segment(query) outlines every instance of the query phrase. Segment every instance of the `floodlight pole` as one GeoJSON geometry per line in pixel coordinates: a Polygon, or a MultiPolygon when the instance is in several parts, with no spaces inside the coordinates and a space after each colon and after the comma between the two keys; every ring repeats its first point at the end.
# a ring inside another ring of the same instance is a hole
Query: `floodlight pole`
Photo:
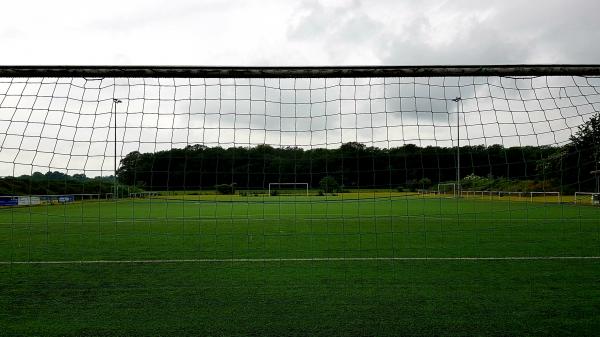
{"type": "Polygon", "coordinates": [[[113,198],[116,199],[118,195],[117,178],[117,104],[122,103],[122,101],[118,99],[114,98],[113,99],[113,105],[114,127],[114,168],[113,185],[114,183],[113,189],[114,189],[113,193],[113,198]]]}
{"type": "Polygon", "coordinates": [[[596,193],[599,194],[600,194],[600,170],[595,170],[590,172],[591,175],[594,175],[596,182],[596,193]]]}
{"type": "Polygon", "coordinates": [[[452,100],[457,103],[457,168],[456,177],[458,192],[458,196],[459,198],[461,194],[460,173],[460,102],[462,99],[461,97],[457,97],[452,100]]]}

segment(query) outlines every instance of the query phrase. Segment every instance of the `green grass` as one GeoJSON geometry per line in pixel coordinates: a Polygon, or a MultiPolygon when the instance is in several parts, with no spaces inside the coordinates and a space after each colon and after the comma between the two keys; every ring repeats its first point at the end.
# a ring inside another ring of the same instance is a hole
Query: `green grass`
{"type": "Polygon", "coordinates": [[[600,259],[548,260],[384,260],[290,261],[295,258],[410,257],[517,257],[540,256],[600,256],[600,208],[553,203],[467,199],[414,198],[403,194],[374,192],[323,197],[251,197],[187,196],[183,198],[90,202],[61,205],[0,209],[0,262],[191,259],[283,259],[278,261],[236,261],[105,264],[0,264],[0,336],[80,336],[168,336],[245,336],[320,335],[324,336],[473,335],[591,335],[600,330],[600,259]]]}

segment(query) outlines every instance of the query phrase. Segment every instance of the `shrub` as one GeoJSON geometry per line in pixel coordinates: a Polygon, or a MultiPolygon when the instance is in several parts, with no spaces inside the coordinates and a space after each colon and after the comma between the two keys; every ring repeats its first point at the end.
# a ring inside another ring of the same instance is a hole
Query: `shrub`
{"type": "Polygon", "coordinates": [[[408,190],[412,192],[415,192],[419,186],[417,180],[415,179],[411,179],[407,181],[405,185],[408,190]]]}
{"type": "Polygon", "coordinates": [[[418,187],[424,189],[428,189],[432,186],[432,182],[430,178],[425,177],[421,179],[417,182],[418,187]]]}
{"type": "Polygon", "coordinates": [[[215,188],[218,193],[227,195],[232,194],[236,191],[235,190],[234,184],[218,184],[220,185],[216,185],[215,188]]]}
{"type": "Polygon", "coordinates": [[[331,193],[339,190],[339,185],[336,180],[332,177],[331,176],[327,176],[321,179],[319,184],[321,189],[324,193],[331,193]]]}

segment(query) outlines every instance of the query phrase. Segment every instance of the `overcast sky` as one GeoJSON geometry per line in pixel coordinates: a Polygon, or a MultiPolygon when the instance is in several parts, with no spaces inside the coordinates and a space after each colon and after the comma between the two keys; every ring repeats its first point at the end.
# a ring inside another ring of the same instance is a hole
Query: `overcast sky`
{"type": "MultiPolygon", "coordinates": [[[[37,171],[58,170],[91,175],[109,175],[114,169],[112,97],[122,99],[117,117],[118,159],[132,151],[150,152],[193,144],[229,146],[250,146],[267,143],[275,146],[334,147],[351,140],[386,148],[406,144],[449,146],[457,145],[456,106],[450,99],[462,95],[461,145],[502,144],[506,146],[564,144],[583,122],[600,110],[600,78],[565,77],[528,79],[470,78],[422,79],[406,78],[368,79],[214,80],[128,79],[20,79],[0,78],[0,175],[20,175],[37,171]]],[[[600,1],[455,1],[274,1],[173,1],[20,1],[3,2],[0,24],[0,64],[119,65],[385,65],[454,64],[579,63],[600,63],[600,1]]]]}
{"type": "Polygon", "coordinates": [[[2,18],[0,22],[0,64],[150,64],[173,65],[288,65],[413,64],[532,63],[599,63],[600,57],[600,19],[600,0],[510,0],[492,1],[470,0],[427,1],[377,0],[362,1],[321,0],[193,0],[125,0],[80,1],[52,0],[7,0],[2,2],[2,18]]]}

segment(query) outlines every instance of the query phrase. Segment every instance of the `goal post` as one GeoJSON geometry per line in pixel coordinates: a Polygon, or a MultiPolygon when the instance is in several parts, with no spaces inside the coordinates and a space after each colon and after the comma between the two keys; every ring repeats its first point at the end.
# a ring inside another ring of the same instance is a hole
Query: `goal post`
{"type": "Polygon", "coordinates": [[[443,184],[438,184],[437,189],[437,195],[441,197],[449,197],[454,198],[458,197],[459,190],[457,189],[458,185],[455,183],[441,183],[443,184]]]}
{"type": "MultiPolygon", "coordinates": [[[[212,310],[213,298],[238,313],[260,312],[265,306],[265,294],[280,293],[298,298],[284,306],[269,300],[272,309],[258,321],[271,321],[284,310],[312,319],[286,320],[273,325],[281,331],[359,331],[366,335],[400,335],[394,309],[406,302],[407,294],[397,290],[398,280],[421,280],[435,274],[437,284],[453,284],[472,275],[449,272],[448,264],[481,266],[480,287],[467,287],[464,293],[478,298],[478,289],[490,290],[489,298],[501,298],[510,287],[522,295],[522,281],[537,275],[539,270],[528,266],[552,260],[552,268],[564,269],[566,285],[545,298],[561,307],[571,299],[560,296],[562,288],[596,291],[596,285],[569,275],[593,275],[588,267],[600,261],[597,208],[582,206],[595,201],[596,195],[578,191],[596,190],[600,180],[600,142],[600,65],[453,65],[447,66],[218,67],[110,66],[0,66],[0,274],[0,288],[20,290],[2,292],[3,303],[26,304],[27,311],[10,318],[0,313],[0,321],[18,322],[55,293],[79,296],[79,285],[103,287],[101,292],[137,287],[134,316],[156,317],[156,304],[176,292],[185,312],[209,313],[207,321],[223,319],[222,310],[212,310]],[[361,309],[374,324],[336,320],[335,326],[314,321],[310,312],[324,306],[333,310],[331,318],[348,317],[347,310],[361,309]],[[523,264],[510,275],[496,271],[510,261],[523,264]],[[97,275],[110,275],[108,282],[95,282],[97,275]],[[496,275],[513,282],[506,288],[496,275]]],[[[12,324],[13,331],[40,335],[53,323],[66,335],[77,334],[70,315],[41,315],[63,318],[70,322],[33,322],[30,328],[12,324]]],[[[94,302],[61,303],[54,311],[63,312],[70,303],[86,311],[84,317],[106,317],[107,334],[122,334],[121,316],[90,312],[94,302]]],[[[243,315],[220,330],[239,335],[259,334],[268,329],[243,315]]],[[[165,322],[155,321],[156,332],[191,334],[186,328],[174,329],[169,316],[165,322]]],[[[114,300],[114,309],[133,308],[129,297],[104,295],[100,300],[114,300]]],[[[221,328],[192,323],[209,334],[221,328]]],[[[580,331],[590,327],[582,318],[580,331]]],[[[498,332],[507,324],[494,324],[498,332]]]]}
{"type": "MultiPolygon", "coordinates": [[[[284,203],[286,199],[259,200],[267,193],[310,196],[314,187],[314,197],[289,201],[311,203],[354,200],[358,207],[328,208],[343,222],[367,218],[367,223],[388,216],[393,231],[399,215],[395,213],[398,199],[420,196],[424,204],[437,197],[461,198],[460,202],[532,201],[561,201],[562,193],[541,191],[563,191],[570,196],[577,190],[592,189],[597,162],[596,138],[580,133],[592,128],[600,100],[600,65],[453,65],[441,66],[228,67],[110,66],[0,66],[0,171],[2,202],[8,205],[19,201],[9,196],[97,194],[119,222],[128,223],[130,206],[197,207],[169,211],[165,218],[188,221],[253,219],[253,210],[237,214],[243,203],[261,208],[261,202],[284,203]],[[334,191],[348,191],[338,198],[327,198],[332,192],[317,192],[317,187],[335,185],[334,191]],[[220,202],[232,207],[208,213],[207,203],[220,202]],[[348,220],[353,210],[360,214],[348,220]]],[[[438,216],[432,208],[421,208],[418,215],[438,216]]],[[[136,210],[133,214],[155,215],[136,210]]]]}
{"type": "MultiPolygon", "coordinates": [[[[573,173],[594,171],[593,146],[579,145],[563,152],[578,129],[596,114],[600,65],[486,65],[275,67],[127,66],[0,66],[0,147],[0,176],[23,176],[56,172],[102,178],[84,180],[102,185],[89,188],[73,179],[63,191],[70,194],[95,193],[114,199],[140,198],[139,190],[172,191],[199,191],[212,189],[219,184],[236,182],[238,191],[262,190],[272,181],[309,181],[314,188],[323,177],[337,177],[339,186],[355,190],[396,190],[437,189],[438,195],[473,196],[487,193],[461,191],[465,188],[476,190],[536,186],[542,178],[550,189],[572,192],[573,188],[585,188],[587,176],[573,173]],[[506,186],[499,184],[468,185],[468,177],[459,172],[521,186],[506,186]],[[535,154],[526,153],[525,147],[535,148],[535,154]],[[437,185],[455,180],[456,186],[437,185]],[[538,132],[545,120],[544,132],[538,132]]],[[[25,194],[34,192],[5,189],[3,194],[25,194]]],[[[63,192],[55,189],[44,192],[39,185],[36,194],[63,192]]],[[[529,194],[530,202],[541,198],[536,194],[529,194]]]]}
{"type": "Polygon", "coordinates": [[[309,183],[268,183],[268,196],[285,195],[302,195],[309,196],[309,183]]]}
{"type": "Polygon", "coordinates": [[[530,201],[532,202],[537,201],[546,203],[547,202],[556,202],[561,203],[562,201],[561,194],[560,192],[552,191],[531,191],[530,193],[529,191],[530,201]]]}
{"type": "Polygon", "coordinates": [[[586,192],[578,191],[574,193],[574,204],[577,205],[600,205],[600,193],[596,192],[586,192]]]}

